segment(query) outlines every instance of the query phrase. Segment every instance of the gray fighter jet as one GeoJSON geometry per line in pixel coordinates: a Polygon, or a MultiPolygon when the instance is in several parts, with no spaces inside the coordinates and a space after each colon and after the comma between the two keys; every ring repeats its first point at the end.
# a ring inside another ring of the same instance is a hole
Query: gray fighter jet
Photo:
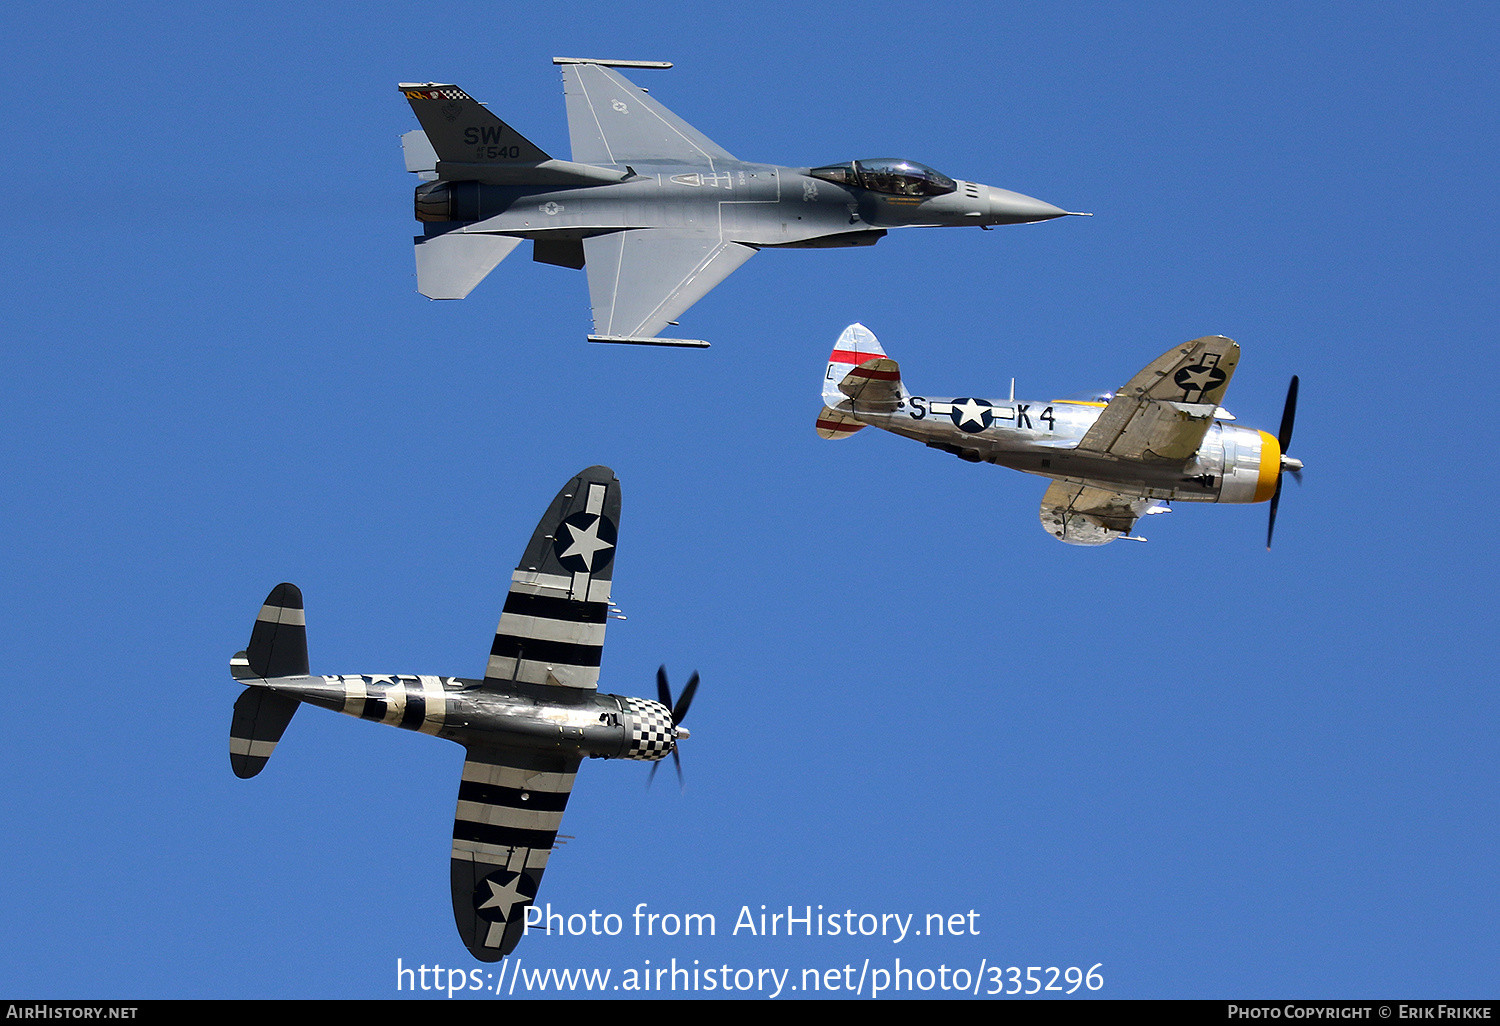
{"type": "Polygon", "coordinates": [[[1063,217],[1068,211],[1025,195],[949,177],[915,161],[889,158],[847,161],[816,168],[796,168],[740,161],[676,116],[613,68],[668,68],[670,63],[553,58],[562,68],[573,160],[555,160],[453,84],[400,83],[422,128],[402,137],[407,169],[427,181],[416,188],[415,211],[425,233],[415,239],[418,291],[432,299],[462,299],[524,239],[534,240],[534,260],[588,271],[595,341],[703,347],[703,340],[657,338],[662,331],[761,248],[831,248],[873,245],[891,228],[1017,224],[1063,217]]]}
{"type": "Polygon", "coordinates": [[[586,468],[563,487],[539,523],[514,573],[483,679],[392,674],[310,676],[303,599],[297,586],[284,583],[272,590],[256,618],[248,648],[232,657],[231,674],[247,687],[235,704],[230,736],[230,762],[237,777],[250,778],[261,772],[300,703],[456,741],[466,747],[451,846],[452,901],[460,936],[477,959],[494,962],[512,951],[525,934],[526,918],[558,834],[561,818],[583,757],[657,761],[677,753],[677,742],[690,736],[681,725],[699,682],[695,672],[674,705],[664,669],[658,672],[658,701],[599,694],[597,684],[610,595],[620,502],[620,486],[609,467],[586,468]]]}
{"type": "Polygon", "coordinates": [[[1203,337],[1172,348],[1135,375],[1118,392],[1044,401],[938,398],[910,393],[898,367],[867,328],[855,323],[844,330],[830,355],[823,382],[823,407],[816,420],[816,432],[825,439],[844,439],[867,426],[875,426],[975,462],[989,462],[1053,479],[1039,511],[1043,528],[1064,543],[1098,546],[1129,535],[1142,515],[1169,512],[1168,501],[1243,503],[1271,502],[1266,546],[1270,545],[1285,471],[1300,480],[1303,464],[1288,454],[1295,417],[1299,379],[1292,377],[1277,436],[1232,424],[1234,418],[1219,405],[1238,361],[1239,345],[1223,336],[1203,337]]]}

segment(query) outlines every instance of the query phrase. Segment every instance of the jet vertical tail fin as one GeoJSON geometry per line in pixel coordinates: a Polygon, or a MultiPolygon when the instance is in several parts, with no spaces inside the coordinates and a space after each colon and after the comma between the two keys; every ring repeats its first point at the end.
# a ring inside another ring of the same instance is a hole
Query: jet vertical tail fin
{"type": "Polygon", "coordinates": [[[550,160],[549,155],[512,128],[457,86],[437,83],[400,83],[398,87],[409,102],[439,161],[466,164],[500,163],[505,164],[534,164],[550,160]]]}

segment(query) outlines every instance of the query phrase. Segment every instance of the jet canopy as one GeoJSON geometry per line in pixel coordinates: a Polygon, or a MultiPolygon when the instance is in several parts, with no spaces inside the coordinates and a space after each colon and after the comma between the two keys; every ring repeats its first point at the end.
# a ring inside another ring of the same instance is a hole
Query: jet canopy
{"type": "Polygon", "coordinates": [[[894,195],[927,197],[942,195],[956,191],[957,186],[954,180],[926,165],[913,161],[895,158],[877,158],[815,168],[808,171],[811,176],[839,184],[894,195]]]}

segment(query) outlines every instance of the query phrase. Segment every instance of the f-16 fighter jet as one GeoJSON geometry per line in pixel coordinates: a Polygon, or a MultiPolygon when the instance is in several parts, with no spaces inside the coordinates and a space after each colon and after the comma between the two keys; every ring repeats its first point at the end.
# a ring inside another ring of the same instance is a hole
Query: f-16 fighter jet
{"type": "Polygon", "coordinates": [[[595,465],[565,484],[539,523],[514,573],[483,679],[397,674],[310,676],[303,599],[298,587],[284,583],[272,590],[255,621],[248,648],[232,657],[231,673],[247,687],[236,702],[230,734],[230,764],[238,777],[251,778],[263,769],[297,708],[303,703],[459,742],[467,751],[460,781],[451,852],[452,901],[459,934],[476,959],[495,962],[513,950],[525,933],[527,911],[536,897],[580,763],[584,758],[677,759],[677,743],[690,735],[681,725],[698,685],[695,672],[674,706],[664,670],[658,672],[658,701],[597,693],[597,685],[610,593],[620,505],[620,487],[611,469],[595,465]]]}
{"type": "Polygon", "coordinates": [[[1011,191],[954,179],[915,161],[887,158],[846,161],[812,169],[745,162],[728,153],[619,74],[614,68],[668,68],[668,63],[555,58],[563,76],[573,160],[554,159],[454,84],[400,83],[422,128],[402,137],[407,169],[427,181],[416,189],[415,211],[425,233],[415,239],[418,291],[432,299],[462,299],[523,240],[533,240],[535,261],[587,270],[594,326],[590,341],[704,347],[703,340],[657,338],[658,334],[761,248],[829,248],[873,245],[892,228],[920,226],[989,226],[1042,221],[1069,213],[1055,206],[1011,191]]]}
{"type": "Polygon", "coordinates": [[[817,434],[826,439],[843,439],[869,425],[917,440],[971,462],[988,462],[1054,479],[1043,497],[1039,519],[1047,532],[1072,545],[1101,545],[1129,535],[1140,516],[1169,511],[1168,501],[1247,503],[1271,500],[1267,547],[1271,544],[1284,471],[1300,479],[1303,463],[1286,454],[1294,424],[1299,379],[1292,377],[1278,436],[1228,423],[1235,418],[1219,406],[1239,357],[1239,345],[1223,336],[1205,337],[1174,347],[1129,380],[1119,391],[1082,399],[1031,401],[931,397],[908,392],[897,362],[888,358],[873,333],[856,323],[844,330],[828,360],[823,387],[823,408],[816,421],[817,434]]]}

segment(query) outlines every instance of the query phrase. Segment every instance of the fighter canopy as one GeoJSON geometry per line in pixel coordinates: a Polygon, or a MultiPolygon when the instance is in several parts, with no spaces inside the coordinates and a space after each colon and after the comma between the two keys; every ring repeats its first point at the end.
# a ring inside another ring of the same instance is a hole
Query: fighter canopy
{"type": "Polygon", "coordinates": [[[943,195],[956,191],[957,185],[955,181],[932,168],[918,162],[897,158],[877,158],[815,168],[809,171],[810,176],[847,186],[860,187],[876,192],[895,195],[927,197],[943,195]]]}

